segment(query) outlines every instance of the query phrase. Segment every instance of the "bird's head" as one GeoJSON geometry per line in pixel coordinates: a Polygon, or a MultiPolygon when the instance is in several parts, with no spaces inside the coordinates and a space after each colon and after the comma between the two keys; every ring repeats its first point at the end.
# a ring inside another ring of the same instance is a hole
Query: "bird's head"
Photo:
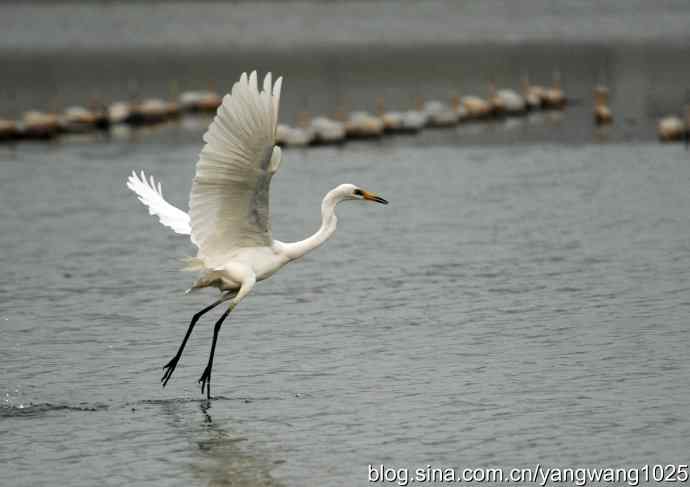
{"type": "Polygon", "coordinates": [[[343,184],[334,189],[340,200],[358,200],[369,201],[384,204],[388,204],[388,201],[374,193],[365,190],[352,184],[343,184]]]}

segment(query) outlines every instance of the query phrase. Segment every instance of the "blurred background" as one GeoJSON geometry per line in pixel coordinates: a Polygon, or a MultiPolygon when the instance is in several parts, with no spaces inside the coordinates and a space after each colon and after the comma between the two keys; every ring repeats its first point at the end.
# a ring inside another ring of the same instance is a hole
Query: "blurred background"
{"type": "Polygon", "coordinates": [[[685,463],[690,449],[690,364],[688,332],[690,239],[690,157],[685,145],[690,97],[690,3],[684,0],[296,1],[111,1],[0,1],[0,462],[0,485],[350,486],[367,484],[368,464],[395,467],[617,467],[685,463]],[[195,276],[178,271],[194,246],[157,223],[124,185],[132,170],[143,170],[161,180],[166,198],[184,211],[203,134],[222,95],[244,70],[285,76],[280,107],[285,160],[271,186],[272,232],[280,241],[300,240],[318,228],[320,198],[335,185],[351,181],[391,201],[387,207],[341,205],[337,235],[323,248],[256,287],[223,327],[214,363],[213,401],[202,400],[197,382],[207,358],[214,314],[203,317],[169,386],[160,388],[162,368],[176,350],[192,315],[216,298],[213,292],[183,295],[195,276]],[[401,111],[424,124],[410,130],[382,132],[380,114],[401,111]],[[535,106],[508,116],[508,101],[527,94],[525,79],[541,93],[535,106]],[[312,144],[318,116],[330,117],[325,130],[338,144],[312,144]],[[471,106],[490,106],[488,114],[469,115],[471,106]],[[497,106],[495,89],[514,91],[497,106]],[[551,103],[545,93],[560,93],[562,103],[551,103]]]}
{"type": "MultiPolygon", "coordinates": [[[[610,104],[621,126],[608,136],[653,137],[657,117],[681,111],[689,100],[687,90],[690,22],[690,8],[684,1],[527,1],[458,2],[439,0],[417,2],[379,1],[173,2],[79,1],[0,2],[0,24],[3,34],[0,56],[4,68],[0,94],[0,113],[4,118],[19,117],[24,110],[37,109],[55,111],[94,100],[107,103],[122,99],[155,97],[174,98],[185,90],[212,89],[225,92],[241,71],[255,69],[284,74],[289,95],[283,99],[283,120],[292,122],[299,111],[332,115],[338,108],[374,110],[375,98],[384,96],[387,107],[401,109],[414,107],[415,97],[442,99],[473,93],[486,97],[488,83],[493,80],[497,86],[519,89],[521,77],[528,75],[533,84],[550,85],[554,71],[558,71],[567,95],[583,102],[591,113],[593,86],[601,83],[610,89],[610,104]]],[[[569,137],[590,137],[592,133],[581,128],[569,130],[569,137]]]]}

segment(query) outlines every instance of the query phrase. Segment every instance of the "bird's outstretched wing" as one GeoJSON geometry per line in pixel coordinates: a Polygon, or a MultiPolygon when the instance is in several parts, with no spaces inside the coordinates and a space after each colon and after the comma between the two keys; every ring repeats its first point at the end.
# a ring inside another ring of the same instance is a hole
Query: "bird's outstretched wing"
{"type": "Polygon", "coordinates": [[[281,156],[280,149],[274,145],[282,77],[272,86],[270,73],[265,77],[262,91],[258,87],[256,71],[248,77],[244,72],[239,81],[234,84],[231,94],[225,96],[214,120],[204,136],[205,145],[198,160],[190,197],[191,239],[199,248],[198,256],[209,269],[221,267],[232,253],[241,247],[270,246],[272,242],[269,209],[269,190],[272,176],[279,167],[281,156]]]}
{"type": "Polygon", "coordinates": [[[161,224],[170,228],[175,232],[179,234],[188,235],[191,233],[190,219],[189,215],[166,201],[163,197],[160,182],[156,183],[152,175],[148,181],[146,176],[142,170],[140,178],[133,170],[127,182],[127,187],[137,194],[139,201],[148,207],[150,214],[158,217],[161,224]]]}

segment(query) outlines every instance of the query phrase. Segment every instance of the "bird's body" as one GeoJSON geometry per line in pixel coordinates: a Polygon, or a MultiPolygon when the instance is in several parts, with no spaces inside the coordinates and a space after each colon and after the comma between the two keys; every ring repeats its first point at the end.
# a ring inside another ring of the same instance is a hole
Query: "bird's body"
{"type": "Polygon", "coordinates": [[[500,105],[504,114],[508,116],[516,116],[523,115],[527,109],[527,105],[525,100],[523,97],[513,90],[507,89],[501,89],[496,92],[496,98],[500,101],[500,105]]]}
{"type": "Polygon", "coordinates": [[[423,128],[426,124],[427,120],[426,114],[417,110],[399,111],[386,111],[383,97],[378,97],[376,102],[377,106],[377,114],[383,124],[384,132],[388,134],[412,134],[417,132],[423,128]]]}
{"type": "Polygon", "coordinates": [[[525,73],[522,78],[522,94],[528,109],[531,110],[542,108],[545,97],[546,90],[543,86],[535,85],[531,85],[527,74],[525,73]]]}
{"type": "Polygon", "coordinates": [[[401,128],[401,132],[414,133],[418,132],[426,126],[428,121],[427,117],[425,113],[417,110],[409,110],[402,113],[401,128]]]}
{"type": "Polygon", "coordinates": [[[195,315],[178,352],[166,366],[162,382],[166,385],[176,367],[191,331],[202,315],[224,302],[228,302],[228,308],[215,325],[209,362],[200,381],[210,399],[210,379],[215,346],[220,326],[232,310],[253,288],[256,283],[270,277],[288,263],[299,259],[325,242],[335,231],[337,223],[335,208],[338,203],[348,200],[367,200],[387,204],[384,199],[350,184],[343,184],[330,191],[324,198],[321,206],[322,222],[317,232],[302,241],[287,243],[272,239],[269,206],[270,181],[282,162],[282,152],[276,144],[276,131],[282,78],[272,85],[270,73],[266,76],[261,92],[258,87],[256,72],[248,77],[245,73],[233,87],[231,94],[225,96],[213,122],[204,136],[205,145],[197,163],[190,196],[190,211],[186,213],[170,204],[163,198],[161,185],[143,174],[130,176],[127,185],[159,220],[178,234],[189,235],[192,242],[198,249],[197,255],[189,260],[187,269],[202,273],[190,289],[214,287],[223,293],[217,301],[195,315]]]}
{"type": "Polygon", "coordinates": [[[86,132],[97,129],[102,129],[107,128],[108,124],[107,116],[104,112],[87,109],[83,107],[76,106],[67,108],[60,119],[61,130],[68,133],[79,133],[86,132]]]}
{"type": "Polygon", "coordinates": [[[132,104],[124,101],[112,103],[108,108],[108,118],[110,124],[122,124],[126,123],[131,119],[134,108],[132,104]]]}
{"type": "Polygon", "coordinates": [[[342,122],[321,116],[314,118],[311,122],[311,129],[314,134],[314,139],[311,144],[318,145],[338,144],[345,141],[346,135],[345,125],[342,122]]]}
{"type": "Polygon", "coordinates": [[[360,139],[377,138],[383,135],[385,129],[383,120],[380,118],[363,111],[356,111],[351,113],[349,119],[345,124],[347,137],[349,138],[360,139]]]}
{"type": "Polygon", "coordinates": [[[594,120],[597,125],[604,125],[612,123],[613,119],[612,113],[610,109],[607,105],[597,105],[594,109],[594,120]]]}
{"type": "Polygon", "coordinates": [[[48,139],[57,136],[60,129],[60,125],[58,116],[52,113],[46,113],[33,110],[24,114],[22,125],[22,135],[27,138],[48,139]]]}
{"type": "Polygon", "coordinates": [[[567,99],[561,85],[561,81],[560,72],[555,71],[553,75],[553,80],[551,88],[546,88],[543,94],[542,101],[542,105],[546,108],[560,110],[564,108],[567,103],[567,99]]]}
{"type": "Polygon", "coordinates": [[[395,111],[387,111],[385,107],[384,97],[377,97],[376,102],[376,115],[379,117],[383,124],[384,133],[395,133],[401,131],[403,127],[403,116],[401,112],[395,111]]]}
{"type": "Polygon", "coordinates": [[[676,116],[668,116],[659,120],[657,127],[657,132],[658,136],[661,141],[674,141],[681,140],[686,133],[686,126],[681,118],[676,116]]]}
{"type": "Polygon", "coordinates": [[[213,91],[188,91],[181,94],[178,102],[182,110],[192,112],[214,112],[222,102],[221,97],[213,91]]]}
{"type": "Polygon", "coordinates": [[[491,104],[485,100],[477,96],[469,95],[461,99],[463,105],[466,111],[467,118],[472,119],[479,119],[486,118],[492,115],[493,112],[493,108],[491,104]]]}
{"type": "Polygon", "coordinates": [[[283,146],[304,147],[313,143],[316,137],[316,132],[310,127],[302,127],[298,126],[294,127],[282,124],[277,126],[276,139],[276,144],[283,146]]]}
{"type": "Polygon", "coordinates": [[[426,102],[424,105],[424,110],[428,118],[429,126],[439,128],[455,126],[459,121],[460,115],[456,109],[447,105],[439,100],[432,100],[426,102]]]}
{"type": "Polygon", "coordinates": [[[598,125],[610,124],[613,120],[612,112],[608,104],[608,96],[609,92],[607,87],[600,85],[594,88],[594,94],[595,104],[593,113],[595,122],[598,125]]]}
{"type": "Polygon", "coordinates": [[[467,110],[463,104],[460,96],[455,95],[451,99],[451,103],[452,109],[455,113],[459,122],[462,122],[466,120],[468,116],[467,110]]]}
{"type": "Polygon", "coordinates": [[[249,247],[240,249],[228,257],[228,262],[218,269],[208,269],[200,262],[198,269],[204,272],[189,290],[207,287],[214,287],[223,292],[230,291],[238,291],[247,276],[254,276],[255,281],[258,282],[268,278],[289,262],[281,242],[275,241],[271,247],[249,247]]]}
{"type": "Polygon", "coordinates": [[[20,133],[19,128],[16,122],[12,120],[6,120],[0,118],[0,141],[14,140],[18,138],[20,133]]]}

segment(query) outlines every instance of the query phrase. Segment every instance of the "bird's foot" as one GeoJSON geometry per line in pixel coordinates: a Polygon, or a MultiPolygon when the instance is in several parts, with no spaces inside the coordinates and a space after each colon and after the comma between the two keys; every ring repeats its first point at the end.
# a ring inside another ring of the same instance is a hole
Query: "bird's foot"
{"type": "Polygon", "coordinates": [[[201,392],[203,396],[204,390],[206,390],[207,399],[211,398],[210,394],[211,376],[211,366],[209,363],[205,369],[201,377],[198,382],[201,384],[201,392]]]}
{"type": "Polygon", "coordinates": [[[177,355],[171,359],[164,367],[164,373],[161,379],[162,385],[164,387],[166,386],[174,371],[178,363],[180,356],[177,355]]]}

